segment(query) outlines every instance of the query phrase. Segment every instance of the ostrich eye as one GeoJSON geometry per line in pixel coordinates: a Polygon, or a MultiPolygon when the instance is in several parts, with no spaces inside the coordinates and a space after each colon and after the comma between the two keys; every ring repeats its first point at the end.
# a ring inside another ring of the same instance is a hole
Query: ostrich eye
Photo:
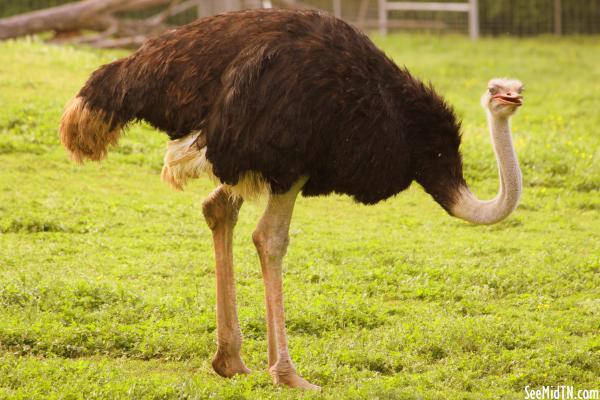
{"type": "Polygon", "coordinates": [[[520,86],[517,90],[517,93],[521,94],[525,90],[524,86],[520,86]]]}
{"type": "Polygon", "coordinates": [[[488,90],[491,95],[495,95],[498,91],[498,88],[496,87],[489,87],[488,90]]]}

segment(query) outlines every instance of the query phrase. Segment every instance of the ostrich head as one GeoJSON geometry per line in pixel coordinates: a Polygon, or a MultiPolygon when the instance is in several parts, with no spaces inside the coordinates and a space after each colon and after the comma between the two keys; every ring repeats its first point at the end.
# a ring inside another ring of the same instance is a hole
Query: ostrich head
{"type": "Polygon", "coordinates": [[[476,224],[489,224],[498,222],[504,219],[517,207],[522,189],[522,176],[512,142],[509,119],[523,103],[522,91],[524,86],[520,81],[509,79],[492,79],[488,84],[488,89],[482,97],[481,102],[487,113],[490,133],[499,169],[500,187],[498,193],[494,199],[487,201],[481,201],[473,195],[466,184],[460,187],[449,212],[453,215],[476,224]]]}
{"type": "Polygon", "coordinates": [[[519,80],[494,78],[488,82],[488,89],[483,95],[481,99],[482,106],[494,116],[507,118],[513,115],[523,103],[523,98],[522,94],[524,86],[519,80]]]}

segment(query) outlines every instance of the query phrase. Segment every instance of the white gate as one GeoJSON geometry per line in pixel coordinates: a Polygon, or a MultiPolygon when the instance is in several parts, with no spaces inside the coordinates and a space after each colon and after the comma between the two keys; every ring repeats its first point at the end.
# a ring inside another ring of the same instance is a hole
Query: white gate
{"type": "Polygon", "coordinates": [[[469,30],[470,37],[475,41],[479,36],[478,0],[468,0],[468,2],[455,2],[451,3],[433,2],[390,1],[383,0],[379,0],[379,30],[382,35],[386,35],[388,30],[388,15],[390,11],[429,11],[452,12],[468,12],[469,30]]]}

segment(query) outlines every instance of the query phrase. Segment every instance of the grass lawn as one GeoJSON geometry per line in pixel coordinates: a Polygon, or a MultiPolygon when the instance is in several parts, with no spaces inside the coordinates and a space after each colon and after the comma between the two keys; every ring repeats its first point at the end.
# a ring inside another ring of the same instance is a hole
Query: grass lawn
{"type": "Polygon", "coordinates": [[[262,277],[250,236],[264,204],[248,202],[243,206],[235,235],[239,312],[244,338],[243,357],[254,374],[225,381],[212,372],[209,362],[216,348],[212,239],[200,213],[200,203],[213,188],[207,178],[196,181],[183,193],[175,192],[159,180],[166,137],[144,125],[134,125],[105,162],[78,167],[69,162],[57,139],[57,128],[62,108],[95,68],[126,53],[44,45],[36,41],[0,42],[0,399],[174,398],[212,399],[525,399],[524,386],[573,385],[580,389],[600,388],[600,38],[483,39],[475,44],[460,36],[393,35],[375,40],[397,63],[407,65],[414,74],[433,83],[463,118],[463,152],[467,178],[478,197],[492,197],[498,185],[496,167],[479,98],[491,76],[515,76],[526,82],[526,104],[513,120],[514,139],[523,169],[525,187],[521,205],[513,215],[497,226],[475,227],[449,217],[418,185],[379,205],[366,208],[340,196],[313,199],[299,198],[291,229],[291,243],[285,266],[285,292],[291,353],[301,374],[325,388],[320,393],[304,393],[272,386],[266,368],[266,335],[262,277]]]}

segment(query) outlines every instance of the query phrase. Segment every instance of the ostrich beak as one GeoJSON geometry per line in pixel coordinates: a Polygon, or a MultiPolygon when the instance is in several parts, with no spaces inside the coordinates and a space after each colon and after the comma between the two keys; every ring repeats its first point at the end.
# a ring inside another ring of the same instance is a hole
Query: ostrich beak
{"type": "Polygon", "coordinates": [[[498,94],[493,96],[493,99],[496,99],[502,103],[512,105],[517,107],[522,105],[523,103],[523,97],[520,95],[512,95],[498,94]]]}

